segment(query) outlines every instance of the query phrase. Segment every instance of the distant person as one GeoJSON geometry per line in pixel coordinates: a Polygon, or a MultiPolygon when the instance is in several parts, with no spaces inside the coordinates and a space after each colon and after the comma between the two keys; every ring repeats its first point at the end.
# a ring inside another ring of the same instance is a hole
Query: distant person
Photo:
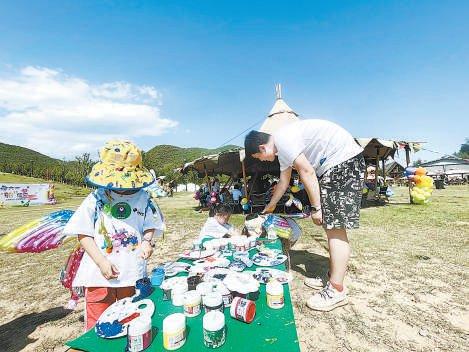
{"type": "Polygon", "coordinates": [[[222,203],[229,203],[231,199],[231,195],[230,191],[226,188],[223,188],[220,192],[219,196],[221,204],[222,203]]]}
{"type": "MultiPolygon", "coordinates": [[[[329,281],[319,292],[308,299],[307,306],[314,310],[328,311],[348,303],[343,284],[351,251],[346,230],[359,227],[359,214],[364,178],[365,164],[361,148],[346,130],[334,123],[324,120],[301,120],[283,127],[271,135],[263,132],[252,131],[245,137],[245,148],[246,154],[262,161],[274,161],[277,155],[280,165],[280,180],[269,203],[264,209],[264,213],[273,212],[289,185],[293,167],[296,169],[307,192],[311,207],[311,217],[315,225],[323,225],[328,238],[330,258],[330,274],[329,281]]],[[[314,288],[321,288],[321,281],[306,279],[305,284],[314,288]]]]}
{"type": "Polygon", "coordinates": [[[231,194],[234,202],[237,203],[239,203],[242,197],[242,193],[239,188],[240,187],[239,185],[235,185],[233,189],[231,190],[231,194]]]}
{"type": "Polygon", "coordinates": [[[214,178],[212,185],[212,187],[211,191],[214,192],[219,193],[220,191],[220,182],[218,178],[214,178]]]}
{"type": "Polygon", "coordinates": [[[143,188],[153,183],[154,178],[148,170],[143,167],[141,151],[133,144],[127,141],[118,141],[114,140],[106,143],[99,153],[101,161],[94,165],[86,180],[98,189],[86,197],[64,228],[63,233],[67,235],[76,236],[85,252],[73,282],[72,287],[85,287],[85,330],[92,328],[105,309],[118,300],[135,295],[135,282],[146,276],[146,260],[153,254],[153,237],[156,227],[148,194],[143,188]]]}

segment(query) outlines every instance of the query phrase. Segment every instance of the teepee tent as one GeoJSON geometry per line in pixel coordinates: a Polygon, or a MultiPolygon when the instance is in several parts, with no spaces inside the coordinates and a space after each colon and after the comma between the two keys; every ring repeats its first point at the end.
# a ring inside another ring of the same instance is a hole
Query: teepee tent
{"type": "Polygon", "coordinates": [[[260,129],[261,132],[272,134],[274,131],[283,126],[299,120],[298,115],[295,111],[292,110],[282,98],[281,88],[281,84],[276,84],[276,100],[274,105],[268,115],[266,119],[263,123],[260,129]]]}

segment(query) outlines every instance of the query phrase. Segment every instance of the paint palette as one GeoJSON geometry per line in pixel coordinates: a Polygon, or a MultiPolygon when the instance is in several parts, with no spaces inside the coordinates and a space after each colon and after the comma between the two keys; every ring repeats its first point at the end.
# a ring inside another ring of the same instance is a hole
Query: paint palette
{"type": "Polygon", "coordinates": [[[237,260],[231,262],[228,268],[231,270],[238,272],[242,272],[246,267],[246,264],[241,261],[237,260]]]}
{"type": "Polygon", "coordinates": [[[183,276],[179,277],[175,277],[169,278],[164,280],[160,286],[161,289],[164,290],[170,290],[176,286],[182,285],[183,284],[187,282],[187,278],[186,276],[183,276]]]}
{"type": "Polygon", "coordinates": [[[153,315],[155,308],[154,303],[149,299],[144,299],[137,302],[132,302],[132,297],[127,297],[116,302],[107,308],[101,315],[96,323],[95,330],[99,337],[111,339],[121,337],[126,335],[128,326],[134,319],[144,315],[150,317],[153,315]]]}
{"type": "Polygon", "coordinates": [[[181,272],[188,272],[191,266],[191,264],[179,262],[169,262],[164,264],[165,276],[170,277],[174,276],[181,272]]]}
{"type": "Polygon", "coordinates": [[[281,270],[270,268],[257,268],[255,272],[252,274],[255,279],[260,283],[263,284],[267,284],[267,282],[271,279],[275,279],[281,283],[282,284],[286,284],[292,280],[292,275],[289,273],[285,272],[281,270]]]}
{"type": "Polygon", "coordinates": [[[257,280],[255,280],[251,274],[245,272],[245,273],[232,272],[227,275],[223,281],[225,285],[230,291],[234,291],[242,293],[246,293],[258,291],[259,287],[259,284],[257,280]]]}
{"type": "Polygon", "coordinates": [[[181,258],[195,260],[204,258],[209,257],[215,254],[216,252],[215,250],[211,249],[212,250],[193,251],[185,251],[181,256],[181,258]]]}
{"type": "Polygon", "coordinates": [[[268,267],[275,266],[279,265],[283,263],[287,260],[287,256],[282,254],[276,254],[278,255],[272,257],[263,253],[257,253],[252,257],[252,261],[258,266],[264,266],[268,267]]]}
{"type": "Polygon", "coordinates": [[[227,258],[221,257],[207,257],[207,258],[196,260],[193,262],[194,266],[199,266],[203,267],[206,271],[210,270],[211,268],[218,267],[225,268],[229,266],[230,262],[227,258]]]}
{"type": "Polygon", "coordinates": [[[227,275],[232,271],[226,268],[215,268],[210,270],[204,275],[204,281],[214,281],[218,280],[219,281],[223,281],[227,275]]]}

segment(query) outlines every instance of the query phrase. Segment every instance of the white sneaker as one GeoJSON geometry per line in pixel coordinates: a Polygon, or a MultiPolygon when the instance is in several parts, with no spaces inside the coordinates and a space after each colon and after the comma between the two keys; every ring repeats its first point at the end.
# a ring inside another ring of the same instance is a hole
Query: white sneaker
{"type": "Polygon", "coordinates": [[[324,288],[320,291],[308,299],[307,306],[311,309],[321,311],[329,311],[334,309],[338,307],[346,305],[348,303],[347,296],[344,289],[342,292],[337,291],[329,281],[324,288]]]}
{"type": "Polygon", "coordinates": [[[324,284],[321,278],[321,277],[318,276],[313,278],[308,278],[304,279],[304,284],[309,287],[313,289],[321,290],[324,286],[324,284]]]}

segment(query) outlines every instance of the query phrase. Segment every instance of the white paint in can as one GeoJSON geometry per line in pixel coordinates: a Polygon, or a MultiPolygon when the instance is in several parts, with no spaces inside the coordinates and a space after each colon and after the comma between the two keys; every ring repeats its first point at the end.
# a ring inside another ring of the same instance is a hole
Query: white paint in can
{"type": "Polygon", "coordinates": [[[151,317],[144,315],[137,318],[130,323],[128,329],[128,343],[127,350],[130,352],[140,352],[149,347],[152,341],[152,332],[151,317]]]}

